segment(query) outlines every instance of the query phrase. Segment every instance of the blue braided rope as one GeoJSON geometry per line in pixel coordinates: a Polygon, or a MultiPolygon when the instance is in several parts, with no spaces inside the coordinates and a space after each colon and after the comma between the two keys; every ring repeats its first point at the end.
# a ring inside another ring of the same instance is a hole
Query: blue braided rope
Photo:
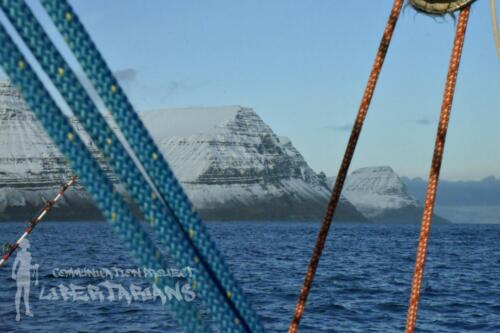
{"type": "Polygon", "coordinates": [[[149,189],[148,182],[139,171],[125,149],[109,127],[63,58],[52,44],[42,28],[23,1],[16,1],[2,0],[0,4],[9,18],[62,95],[68,104],[72,108],[95,143],[105,154],[113,169],[125,184],[147,218],[159,232],[176,262],[182,265],[195,266],[194,283],[198,286],[197,290],[207,309],[216,309],[213,314],[214,318],[221,323],[222,329],[226,332],[242,332],[241,317],[230,303],[227,290],[218,290],[220,286],[210,280],[214,276],[205,270],[203,262],[194,258],[199,258],[197,251],[193,251],[186,234],[171,218],[167,212],[161,209],[161,202],[152,196],[153,190],[149,189]],[[159,225],[164,221],[169,222],[164,224],[165,229],[159,225]]]}
{"type": "Polygon", "coordinates": [[[168,204],[188,234],[194,235],[193,239],[194,243],[213,268],[213,270],[225,289],[232,291],[232,300],[254,332],[263,332],[262,328],[255,313],[248,305],[242,293],[210,238],[199,216],[194,210],[192,205],[174,176],[168,164],[155,144],[149,133],[139,118],[83,26],[70,6],[66,1],[49,0],[42,0],[42,3],[72,50],[106,105],[110,110],[119,126],[151,178],[158,188],[162,200],[168,204]]]}
{"type": "MultiPolygon", "coordinates": [[[[118,233],[138,264],[147,267],[155,269],[164,269],[167,265],[167,260],[133,217],[131,212],[125,202],[117,193],[109,180],[68,120],[53,100],[2,25],[0,29],[0,63],[12,82],[16,85],[24,99],[59,149],[65,156],[83,184],[114,229],[118,233]]],[[[188,332],[210,332],[203,324],[201,317],[194,303],[179,301],[169,302],[169,304],[178,322],[188,332]]],[[[172,287],[164,278],[153,281],[161,288],[172,287]]]]}
{"type": "Polygon", "coordinates": [[[70,47],[107,107],[111,112],[119,127],[151,179],[157,187],[162,201],[168,204],[186,232],[192,236],[194,245],[198,248],[202,257],[208,262],[224,289],[231,292],[233,302],[253,332],[264,332],[257,316],[245,299],[241,290],[232,276],[210,237],[198,214],[194,210],[191,203],[176,179],[167,162],[158,149],[149,133],[135,111],[109,68],[75,13],[66,0],[42,0],[41,2],[70,47]]]}

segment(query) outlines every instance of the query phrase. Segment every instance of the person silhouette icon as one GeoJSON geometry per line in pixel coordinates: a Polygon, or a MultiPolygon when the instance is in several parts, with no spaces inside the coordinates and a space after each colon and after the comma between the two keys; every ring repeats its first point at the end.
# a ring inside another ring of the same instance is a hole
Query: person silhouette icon
{"type": "Polygon", "coordinates": [[[33,269],[38,270],[39,264],[31,265],[32,259],[31,253],[27,250],[30,248],[30,242],[25,238],[19,245],[21,250],[17,252],[12,271],[12,279],[16,280],[17,284],[17,290],[15,298],[16,312],[16,321],[20,321],[20,316],[21,296],[23,296],[25,307],[25,312],[26,316],[32,317],[34,316],[30,309],[29,301],[31,278],[31,270],[33,269]]]}

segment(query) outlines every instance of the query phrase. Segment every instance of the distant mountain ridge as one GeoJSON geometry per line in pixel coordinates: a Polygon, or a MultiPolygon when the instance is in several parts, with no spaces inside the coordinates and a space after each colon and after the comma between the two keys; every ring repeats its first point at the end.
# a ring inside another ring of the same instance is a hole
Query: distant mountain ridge
{"type": "MultiPolygon", "coordinates": [[[[194,205],[205,219],[221,220],[321,220],[329,195],[329,190],[324,182],[311,168],[287,138],[277,136],[252,109],[238,106],[228,107],[157,110],[139,113],[194,205]]],[[[26,220],[57,192],[59,185],[69,177],[71,171],[63,158],[19,95],[8,83],[0,83],[0,220],[26,220]]],[[[101,219],[100,214],[87,193],[80,186],[69,190],[58,206],[51,211],[50,219],[101,219]]],[[[338,215],[339,220],[362,221],[366,219],[346,199],[341,200],[338,215]]],[[[84,134],[84,140],[110,176],[116,180],[106,163],[89,142],[79,123],[73,119],[72,123],[77,131],[84,134]]]]}
{"type": "MultiPolygon", "coordinates": [[[[496,206],[500,206],[500,179],[490,176],[481,180],[475,181],[458,181],[440,180],[436,198],[436,204],[445,206],[456,205],[496,206]]],[[[424,200],[427,186],[427,181],[421,178],[415,178],[401,177],[411,194],[420,200],[424,200]]]]}
{"type": "MultiPolygon", "coordinates": [[[[437,213],[458,223],[500,223],[500,179],[491,176],[477,181],[457,181],[441,180],[438,187],[436,197],[436,211],[437,213]]],[[[414,178],[402,177],[403,181],[412,195],[421,200],[425,198],[427,185],[427,181],[420,178],[414,178]]]]}
{"type": "MultiPolygon", "coordinates": [[[[407,188],[401,179],[391,167],[387,166],[380,166],[376,167],[366,167],[358,169],[349,174],[346,180],[342,194],[362,213],[369,219],[376,222],[389,223],[420,223],[422,215],[423,209],[420,203],[413,197],[408,192],[407,188]]],[[[435,214],[434,221],[439,223],[450,222],[435,214]]],[[[333,186],[333,177],[331,180],[333,186]]]]}

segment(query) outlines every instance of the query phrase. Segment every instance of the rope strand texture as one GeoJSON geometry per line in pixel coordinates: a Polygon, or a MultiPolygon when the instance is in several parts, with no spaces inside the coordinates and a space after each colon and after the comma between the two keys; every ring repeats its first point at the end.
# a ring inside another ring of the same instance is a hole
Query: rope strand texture
{"type": "Polygon", "coordinates": [[[437,188],[444,150],[446,137],[453,100],[458,72],[464,43],[467,25],[470,12],[470,6],[462,9],[459,17],[453,49],[449,67],[437,133],[436,138],[432,162],[430,171],[422,221],[419,241],[414,272],[407,316],[406,329],[406,333],[413,333],[415,329],[418,306],[423,275],[425,264],[428,242],[437,188]]]}
{"type": "Polygon", "coordinates": [[[401,11],[404,1],[402,0],[395,0],[386,26],[384,32],[368,82],[362,100],[348,143],[327,208],[323,223],[319,232],[314,250],[308,266],[307,272],[298,302],[296,306],[295,313],[289,328],[289,333],[293,333],[297,332],[299,323],[303,314],[305,306],[313,281],[315,274],[336,208],[340,199],[341,193],[362,128],[365,119],[370,105],[383,64],[401,11]]]}
{"type": "Polygon", "coordinates": [[[24,2],[19,0],[1,0],[0,4],[12,23],[60,92],[98,148],[103,152],[110,165],[126,186],[143,213],[168,249],[173,258],[180,267],[190,266],[194,268],[194,273],[190,281],[206,307],[225,332],[241,332],[248,329],[245,321],[232,302],[232,290],[225,290],[215,276],[206,260],[193,245],[188,235],[177,221],[173,220],[168,210],[154,194],[156,189],[151,188],[149,182],[139,170],[128,153],[95,106],[83,87],[62,56],[53,45],[41,26],[24,2]]]}
{"type": "MultiPolygon", "coordinates": [[[[42,4],[69,46],[98,93],[115,120],[126,139],[158,191],[158,199],[165,205],[169,207],[174,216],[199,252],[200,259],[206,263],[224,291],[224,296],[241,316],[240,323],[244,328],[256,333],[264,331],[257,316],[246,300],[243,293],[230,272],[201,220],[151,136],[140,119],[76,14],[66,0],[41,0],[42,4]]],[[[166,228],[166,221],[160,220],[158,228],[166,228]]]]}
{"type": "MultiPolygon", "coordinates": [[[[59,108],[3,26],[0,24],[0,64],[13,83],[19,90],[24,100],[39,120],[50,137],[69,162],[81,182],[108,221],[132,254],[137,263],[142,267],[147,267],[155,270],[168,268],[168,262],[165,257],[134,218],[123,198],[114,188],[112,184],[69,121],[59,108]]],[[[194,303],[174,300],[168,304],[175,314],[178,321],[187,332],[210,332],[201,321],[201,317],[194,303]]],[[[168,279],[160,278],[154,282],[161,288],[167,287],[176,288],[168,279]]]]}

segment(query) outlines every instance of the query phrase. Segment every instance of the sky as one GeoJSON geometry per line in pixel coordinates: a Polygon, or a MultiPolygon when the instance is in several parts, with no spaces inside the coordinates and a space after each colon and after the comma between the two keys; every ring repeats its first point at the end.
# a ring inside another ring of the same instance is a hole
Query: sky
{"type": "MultiPolygon", "coordinates": [[[[353,1],[317,0],[313,1],[257,0],[166,1],[162,0],[76,0],[70,1],[110,66],[114,70],[138,110],[178,107],[238,105],[252,107],[277,134],[289,137],[313,169],[334,176],[337,172],[384,27],[392,5],[392,0],[361,0],[353,1]]],[[[351,169],[367,166],[390,165],[401,175],[412,177],[426,177],[429,170],[441,102],[456,23],[452,17],[435,18],[416,13],[412,8],[406,7],[401,15],[358,146],[351,169]]],[[[441,177],[452,180],[476,180],[492,175],[500,178],[500,62],[495,52],[488,0],[478,0],[472,9],[457,86],[441,177]]],[[[30,5],[77,72],[81,71],[47,17],[37,0],[28,0],[30,5]]],[[[10,27],[2,13],[0,21],[10,27]]]]}

